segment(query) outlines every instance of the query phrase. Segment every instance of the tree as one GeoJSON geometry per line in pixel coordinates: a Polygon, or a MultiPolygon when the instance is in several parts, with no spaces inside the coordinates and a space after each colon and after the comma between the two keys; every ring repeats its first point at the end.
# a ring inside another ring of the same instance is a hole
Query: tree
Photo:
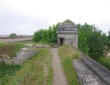
{"type": "Polygon", "coordinates": [[[101,32],[103,31],[96,29],[98,28],[93,25],[90,25],[86,23],[83,25],[79,24],[77,25],[79,34],[78,43],[79,41],[78,45],[79,43],[79,49],[86,53],[89,53],[87,54],[95,59],[99,59],[97,58],[104,56],[104,51],[107,49],[105,49],[107,41],[107,36],[103,33],[101,32]]]}
{"type": "Polygon", "coordinates": [[[57,25],[52,25],[54,26],[47,28],[49,29],[41,29],[34,33],[33,40],[33,41],[38,42],[43,42],[52,43],[56,43],[57,41],[57,36],[56,32],[58,27],[58,23],[57,25]]]}
{"type": "Polygon", "coordinates": [[[83,29],[81,25],[79,24],[77,25],[78,29],[78,34],[79,32],[78,37],[78,45],[79,49],[88,54],[89,49],[87,44],[88,42],[86,35],[86,34],[83,29]]]}
{"type": "Polygon", "coordinates": [[[89,51],[89,55],[95,59],[99,59],[97,58],[104,56],[104,51],[105,43],[104,45],[105,40],[103,40],[103,34],[102,36],[101,31],[97,31],[97,30],[93,32],[92,31],[91,35],[88,36],[88,44],[89,42],[88,46],[90,50],[89,51]]]}
{"type": "Polygon", "coordinates": [[[15,33],[11,33],[9,36],[9,38],[16,38],[17,36],[17,34],[15,33]]]}
{"type": "Polygon", "coordinates": [[[110,50],[110,30],[108,33],[108,44],[110,50]]]}

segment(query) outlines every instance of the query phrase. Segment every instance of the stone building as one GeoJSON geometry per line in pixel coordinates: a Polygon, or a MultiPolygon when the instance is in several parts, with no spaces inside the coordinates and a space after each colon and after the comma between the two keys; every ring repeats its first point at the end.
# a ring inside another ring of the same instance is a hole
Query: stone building
{"type": "Polygon", "coordinates": [[[78,48],[78,30],[76,24],[69,20],[64,21],[63,23],[59,23],[57,33],[58,42],[58,46],[60,46],[64,44],[66,44],[76,48],[78,48]]]}

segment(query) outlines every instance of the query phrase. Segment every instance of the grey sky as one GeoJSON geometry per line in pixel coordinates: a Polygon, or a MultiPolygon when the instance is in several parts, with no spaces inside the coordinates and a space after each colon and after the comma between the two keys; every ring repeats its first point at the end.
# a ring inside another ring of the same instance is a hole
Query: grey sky
{"type": "Polygon", "coordinates": [[[9,9],[1,9],[0,7],[0,35],[6,35],[11,33],[24,34],[32,34],[33,33],[40,28],[42,28],[46,27],[47,29],[48,25],[48,20],[43,19],[45,20],[38,18],[34,18],[27,16],[21,14],[13,11],[9,9]]]}
{"type": "Polygon", "coordinates": [[[50,26],[57,23],[57,22],[61,22],[65,20],[65,19],[69,19],[76,23],[80,23],[82,24],[86,22],[89,24],[94,24],[98,27],[104,32],[107,33],[110,29],[110,0],[0,0],[0,35],[11,34],[9,33],[26,34],[32,34],[37,30],[41,28],[48,28],[48,26],[50,26]]]}

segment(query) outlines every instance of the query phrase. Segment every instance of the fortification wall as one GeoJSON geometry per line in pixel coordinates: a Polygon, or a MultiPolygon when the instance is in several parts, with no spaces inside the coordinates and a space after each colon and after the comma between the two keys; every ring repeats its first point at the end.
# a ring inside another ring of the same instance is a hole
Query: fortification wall
{"type": "Polygon", "coordinates": [[[19,42],[28,41],[32,41],[32,37],[25,37],[23,38],[0,38],[0,42],[3,42],[1,43],[6,42],[10,42],[8,43],[13,42],[19,42]]]}

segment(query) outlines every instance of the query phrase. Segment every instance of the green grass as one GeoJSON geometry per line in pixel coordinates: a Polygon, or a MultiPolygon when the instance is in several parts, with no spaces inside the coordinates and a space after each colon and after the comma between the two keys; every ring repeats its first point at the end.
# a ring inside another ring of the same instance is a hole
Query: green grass
{"type": "Polygon", "coordinates": [[[97,61],[102,65],[106,67],[106,68],[110,70],[110,58],[102,57],[100,57],[97,61]]]}
{"type": "MultiPolygon", "coordinates": [[[[13,71],[13,70],[9,72],[5,73],[7,74],[6,77],[8,79],[3,79],[3,76],[1,82],[0,81],[0,85],[52,85],[53,69],[52,71],[51,62],[52,56],[51,51],[47,48],[43,48],[45,49],[40,49],[37,55],[32,57],[25,62],[17,71],[13,71]],[[12,72],[11,73],[15,72],[14,73],[13,75],[11,74],[9,75],[8,73],[12,72]],[[4,82],[6,83],[2,84],[3,80],[4,82]]],[[[8,68],[7,71],[9,71],[8,68]]]]}
{"type": "Polygon", "coordinates": [[[24,44],[22,43],[0,43],[0,57],[8,57],[13,58],[11,57],[16,57],[16,53],[21,50],[22,47],[23,49],[24,44]]]}
{"type": "Polygon", "coordinates": [[[8,65],[2,62],[0,64],[0,85],[5,85],[5,84],[10,77],[11,76],[13,76],[17,70],[19,70],[21,66],[19,65],[8,65]]]}
{"type": "Polygon", "coordinates": [[[72,60],[77,59],[79,59],[80,54],[74,50],[70,47],[66,45],[59,48],[59,53],[61,60],[62,65],[64,70],[64,72],[67,78],[69,85],[80,85],[78,81],[76,73],[74,68],[72,64],[72,60]]]}

